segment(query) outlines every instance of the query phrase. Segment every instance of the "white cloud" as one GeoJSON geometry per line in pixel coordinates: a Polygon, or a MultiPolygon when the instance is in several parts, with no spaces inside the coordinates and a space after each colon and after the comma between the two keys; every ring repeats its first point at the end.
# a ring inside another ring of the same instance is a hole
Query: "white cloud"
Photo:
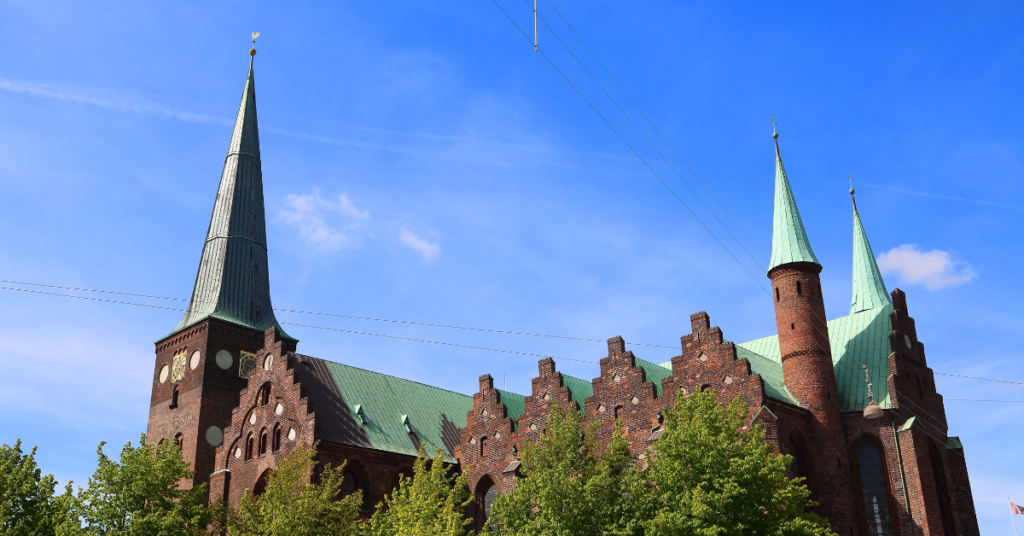
{"type": "Polygon", "coordinates": [[[424,260],[431,260],[440,255],[440,246],[427,240],[410,231],[402,229],[399,237],[400,241],[423,255],[424,260]]]}
{"type": "Polygon", "coordinates": [[[314,188],[311,194],[290,194],[285,199],[285,207],[278,215],[276,219],[298,229],[303,240],[322,249],[335,250],[346,247],[353,247],[360,244],[363,234],[361,230],[370,219],[370,211],[360,211],[346,194],[339,194],[335,200],[325,199],[320,195],[319,189],[314,188]]]}
{"type": "Polygon", "coordinates": [[[953,260],[949,252],[938,250],[923,252],[914,244],[904,244],[878,256],[877,261],[879,268],[883,274],[896,273],[903,284],[922,284],[930,291],[963,284],[975,278],[976,272],[969,263],[953,260]]]}

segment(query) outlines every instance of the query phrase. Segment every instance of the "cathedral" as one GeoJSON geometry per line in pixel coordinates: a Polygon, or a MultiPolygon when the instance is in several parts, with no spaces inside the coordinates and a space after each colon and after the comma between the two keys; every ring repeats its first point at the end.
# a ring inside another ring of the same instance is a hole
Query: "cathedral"
{"type": "Polygon", "coordinates": [[[847,315],[827,320],[819,277],[822,267],[811,247],[775,140],[775,194],[771,260],[768,272],[778,331],[752,341],[732,342],[704,311],[690,315],[691,332],[680,337],[679,355],[664,363],[649,362],[627,350],[622,337],[610,337],[598,377],[587,380],[560,373],[551,359],[541,360],[529,394],[496,389],[490,374],[480,375],[478,391],[471,396],[299,353],[298,343],[276,320],[270,294],[264,205],[253,65],[255,50],[250,50],[251,59],[187,313],[173,330],[157,342],[147,434],[149,441],[175,440],[195,473],[190,485],[209,484],[209,500],[236,504],[245,490],[260,494],[276,461],[299,444],[319,441],[318,462],[335,465],[347,461],[343,491],[362,494],[366,514],[408,474],[421,444],[430,453],[440,447],[445,461],[466,472],[473,498],[473,528],[482,529],[496,495],[513,487],[519,464],[517,445],[539,438],[552,403],[572,404],[609,437],[616,418],[622,421],[634,454],[641,456],[663,434],[662,417],[678,396],[713,388],[724,403],[738,396],[749,406],[750,427],[759,422],[780,452],[794,456],[790,475],[805,477],[817,509],[839,535],[968,536],[979,534],[962,442],[948,434],[945,412],[903,291],[887,292],[854,202],[853,208],[853,271],[851,307],[847,315]]]}

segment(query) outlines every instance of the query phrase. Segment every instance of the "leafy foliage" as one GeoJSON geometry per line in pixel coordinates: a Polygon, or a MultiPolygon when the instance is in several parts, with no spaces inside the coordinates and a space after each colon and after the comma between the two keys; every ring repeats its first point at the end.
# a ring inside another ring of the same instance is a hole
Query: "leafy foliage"
{"type": "Polygon", "coordinates": [[[413,478],[401,477],[398,489],[381,503],[365,528],[364,536],[392,536],[398,534],[405,536],[464,536],[467,532],[466,526],[472,521],[465,516],[465,510],[470,501],[466,477],[463,473],[452,474],[453,469],[444,467],[441,449],[436,449],[432,462],[428,458],[421,444],[414,468],[413,478]]]}
{"type": "Polygon", "coordinates": [[[335,536],[356,536],[359,531],[358,518],[363,498],[359,492],[339,499],[344,476],[344,465],[337,467],[326,466],[313,483],[316,470],[316,446],[308,447],[304,443],[278,461],[277,468],[271,472],[266,482],[265,492],[257,496],[246,491],[240,501],[238,513],[226,521],[232,536],[310,536],[328,534],[335,536]]]}
{"type": "Polygon", "coordinates": [[[628,444],[617,422],[612,440],[602,453],[595,435],[601,423],[583,426],[581,413],[573,407],[565,407],[556,403],[551,410],[545,430],[540,440],[534,444],[527,441],[522,457],[522,478],[517,478],[515,488],[498,498],[492,508],[489,524],[493,531],[524,536],[593,536],[620,533],[632,515],[627,472],[633,461],[628,451],[628,444]]]}
{"type": "Polygon", "coordinates": [[[21,449],[21,441],[19,440],[12,446],[5,444],[0,447],[0,489],[0,534],[15,536],[54,535],[56,529],[69,515],[69,502],[74,500],[69,483],[64,496],[54,497],[54,491],[56,482],[52,474],[43,476],[35,461],[36,447],[27,456],[21,449]]]}
{"type": "Polygon", "coordinates": [[[205,499],[206,486],[202,485],[189,489],[180,489],[180,481],[194,476],[174,442],[164,441],[157,445],[147,444],[143,434],[136,448],[130,442],[123,447],[119,461],[114,461],[103,453],[104,442],[98,447],[99,463],[85,490],[80,490],[71,507],[72,515],[57,530],[57,535],[78,536],[144,536],[205,535],[210,516],[205,499]]]}
{"type": "Polygon", "coordinates": [[[653,444],[651,466],[640,474],[643,503],[640,509],[647,512],[646,535],[730,536],[735,535],[793,536],[832,535],[825,519],[806,511],[805,507],[814,506],[801,479],[788,479],[786,469],[793,459],[786,455],[776,455],[776,447],[764,442],[764,433],[758,424],[748,431],[743,430],[749,409],[737,396],[726,408],[718,402],[714,390],[678,397],[673,411],[666,417],[666,432],[653,444]]]}

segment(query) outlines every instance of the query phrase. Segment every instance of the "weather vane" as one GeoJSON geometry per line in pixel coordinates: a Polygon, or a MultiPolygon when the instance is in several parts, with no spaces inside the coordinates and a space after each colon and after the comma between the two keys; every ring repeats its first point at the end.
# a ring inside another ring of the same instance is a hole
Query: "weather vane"
{"type": "Polygon", "coordinates": [[[855,192],[853,185],[854,179],[852,179],[852,173],[848,173],[848,179],[850,183],[850,193],[852,196],[855,192]]]}
{"type": "Polygon", "coordinates": [[[253,46],[250,51],[250,56],[254,56],[256,55],[255,44],[256,39],[260,36],[260,32],[253,32],[252,35],[252,40],[253,46]]]}

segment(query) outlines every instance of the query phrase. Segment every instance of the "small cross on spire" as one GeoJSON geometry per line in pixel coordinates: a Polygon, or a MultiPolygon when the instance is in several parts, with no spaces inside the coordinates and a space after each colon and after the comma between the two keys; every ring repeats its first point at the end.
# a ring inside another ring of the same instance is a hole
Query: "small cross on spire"
{"type": "Polygon", "coordinates": [[[853,180],[852,177],[852,173],[848,173],[848,179],[850,183],[850,188],[849,193],[854,196],[855,191],[853,187],[854,178],[853,180]]]}
{"type": "Polygon", "coordinates": [[[778,138],[778,134],[776,130],[777,124],[777,123],[774,118],[773,114],[770,119],[773,125],[773,133],[772,137],[776,139],[778,138]]]}
{"type": "Polygon", "coordinates": [[[260,32],[253,32],[252,35],[252,47],[250,51],[250,56],[255,56],[256,52],[255,48],[255,44],[256,38],[260,37],[260,32]]]}

